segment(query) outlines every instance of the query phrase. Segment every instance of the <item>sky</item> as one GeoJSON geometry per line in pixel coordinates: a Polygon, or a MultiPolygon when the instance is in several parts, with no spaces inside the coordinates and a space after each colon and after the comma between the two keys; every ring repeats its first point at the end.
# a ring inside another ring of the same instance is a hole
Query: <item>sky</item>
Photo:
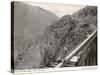
{"type": "Polygon", "coordinates": [[[38,6],[47,10],[55,14],[59,17],[61,17],[67,14],[71,14],[85,7],[86,6],[80,5],[75,5],[65,4],[61,4],[47,3],[42,3],[28,2],[24,2],[24,3],[35,6],[38,6]]]}

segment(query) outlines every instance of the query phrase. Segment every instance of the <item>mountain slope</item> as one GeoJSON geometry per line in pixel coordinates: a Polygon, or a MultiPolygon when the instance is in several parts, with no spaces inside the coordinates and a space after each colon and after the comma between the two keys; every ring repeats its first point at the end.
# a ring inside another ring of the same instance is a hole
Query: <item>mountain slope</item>
{"type": "MultiPolygon", "coordinates": [[[[79,17],[76,17],[80,15],[76,13],[80,13],[84,14],[84,9],[86,8],[83,8],[83,10],[82,8],[80,12],[80,10],[76,12],[75,15],[76,16],[70,15],[66,15],[61,18],[54,23],[49,26],[46,27],[41,35],[38,36],[35,42],[35,45],[32,45],[29,50],[27,54],[23,59],[18,65],[16,69],[25,69],[42,68],[49,67],[52,65],[49,63],[54,62],[56,62],[56,59],[60,57],[63,58],[66,56],[64,49],[65,46],[68,50],[69,51],[76,46],[85,39],[87,38],[87,34],[90,35],[95,29],[96,31],[96,28],[93,24],[92,26],[90,21],[90,23],[87,23],[88,20],[86,19],[87,20],[81,19],[81,21],[79,17]]],[[[89,10],[92,10],[90,9],[94,7],[89,7],[88,11],[89,10]]],[[[91,12],[87,12],[85,13],[89,13],[91,12]]],[[[88,16],[84,16],[84,18],[86,17],[88,16]]],[[[93,10],[98,10],[96,9],[95,9],[93,10]]],[[[92,15],[90,14],[89,14],[87,15],[92,15]]],[[[96,14],[95,16],[97,16],[96,14]]],[[[91,19],[89,20],[91,21],[91,19]]]]}
{"type": "Polygon", "coordinates": [[[18,58],[24,54],[33,43],[37,36],[38,35],[42,33],[42,32],[45,28],[47,26],[51,24],[59,18],[54,14],[50,12],[39,7],[28,5],[21,2],[19,2],[15,1],[14,4],[14,60],[16,64],[19,62],[18,58]]]}
{"type": "Polygon", "coordinates": [[[95,6],[88,6],[84,7],[83,9],[81,9],[78,11],[74,13],[73,12],[73,17],[77,18],[80,22],[80,23],[84,23],[84,22],[89,24],[93,24],[93,25],[97,26],[97,7],[95,6]]]}
{"type": "MultiPolygon", "coordinates": [[[[60,49],[58,53],[57,52],[57,57],[63,56],[64,52],[64,47],[66,47],[69,51],[73,48],[75,47],[87,38],[87,35],[90,35],[93,31],[97,29],[97,7],[95,6],[88,6],[84,7],[84,8],[79,10],[71,15],[71,16],[73,19],[74,21],[75,19],[75,24],[71,26],[77,25],[76,26],[76,27],[67,34],[65,34],[67,35],[63,37],[65,38],[61,39],[65,41],[63,45],[58,48],[60,49]]],[[[66,14],[65,16],[67,16],[66,14]]]]}
{"type": "Polygon", "coordinates": [[[55,57],[59,51],[60,50],[59,48],[61,45],[62,47],[65,41],[63,39],[65,35],[69,33],[69,32],[75,28],[75,22],[71,15],[66,15],[68,16],[63,17],[59,20],[53,24],[52,24],[45,29],[43,34],[39,35],[34,46],[33,44],[32,46],[25,57],[23,59],[16,67],[16,69],[27,69],[38,68],[47,67],[49,66],[51,61],[55,61],[55,57]]]}

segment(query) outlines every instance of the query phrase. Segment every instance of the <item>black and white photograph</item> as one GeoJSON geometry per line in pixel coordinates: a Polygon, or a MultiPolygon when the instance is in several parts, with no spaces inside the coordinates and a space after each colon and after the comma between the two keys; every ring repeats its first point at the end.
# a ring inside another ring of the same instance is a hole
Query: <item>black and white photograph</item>
{"type": "Polygon", "coordinates": [[[66,4],[39,2],[18,1],[13,1],[12,3],[11,1],[11,70],[19,70],[46,69],[53,68],[51,69],[60,68],[80,67],[95,66],[99,65],[98,64],[97,62],[98,57],[97,56],[98,52],[97,47],[97,39],[98,41],[97,34],[97,26],[98,28],[97,21],[97,14],[98,16],[97,10],[98,6],[84,5],[66,4]]]}

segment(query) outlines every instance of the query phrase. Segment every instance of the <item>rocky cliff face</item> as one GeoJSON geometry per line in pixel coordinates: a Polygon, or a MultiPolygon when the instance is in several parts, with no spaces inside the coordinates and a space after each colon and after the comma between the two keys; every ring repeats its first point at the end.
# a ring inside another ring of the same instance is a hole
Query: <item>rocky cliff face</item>
{"type": "Polygon", "coordinates": [[[89,36],[95,29],[96,31],[96,25],[97,23],[93,23],[96,21],[91,21],[98,16],[96,14],[97,8],[89,6],[86,7],[80,10],[72,15],[66,15],[64,16],[53,24],[52,24],[46,28],[44,30],[42,34],[38,36],[38,37],[35,42],[35,44],[30,47],[27,54],[23,59],[18,65],[16,68],[17,69],[26,69],[39,68],[43,68],[48,67],[50,66],[50,62],[54,62],[57,60],[55,59],[61,56],[62,57],[66,56],[64,55],[65,53],[64,48],[65,46],[68,50],[69,51],[80,43],[85,39],[86,39],[88,34],[89,36]],[[88,15],[91,16],[91,19],[84,19],[88,17],[88,15]],[[96,24],[94,25],[92,24],[96,24]]]}

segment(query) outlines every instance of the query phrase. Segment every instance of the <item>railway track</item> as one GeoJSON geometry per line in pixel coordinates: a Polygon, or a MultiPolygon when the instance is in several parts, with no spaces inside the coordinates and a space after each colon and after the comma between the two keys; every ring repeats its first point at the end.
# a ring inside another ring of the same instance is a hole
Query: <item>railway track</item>
{"type": "Polygon", "coordinates": [[[91,50],[93,50],[88,48],[91,47],[91,44],[93,41],[97,36],[97,30],[96,30],[90,35],[88,35],[86,39],[79,45],[71,50],[71,52],[62,60],[63,61],[59,63],[55,66],[53,67],[58,68],[64,66],[64,67],[67,66],[75,66],[75,65],[77,62],[79,66],[80,62],[82,63],[82,60],[83,62],[90,51],[91,53],[91,50]]]}

